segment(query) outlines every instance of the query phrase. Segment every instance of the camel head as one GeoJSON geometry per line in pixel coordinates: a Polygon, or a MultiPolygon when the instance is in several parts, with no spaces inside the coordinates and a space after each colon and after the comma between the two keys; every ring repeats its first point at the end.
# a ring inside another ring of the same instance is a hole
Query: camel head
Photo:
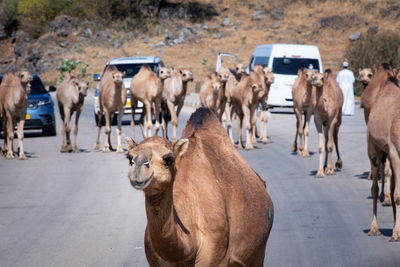
{"type": "Polygon", "coordinates": [[[175,165],[176,159],[182,156],[187,151],[189,143],[189,139],[182,139],[178,141],[172,146],[166,139],[156,136],[143,140],[139,145],[131,137],[126,137],[125,140],[128,147],[128,152],[127,156],[130,166],[128,177],[132,186],[136,189],[144,191],[146,195],[153,196],[165,192],[174,181],[175,165]]]}
{"type": "Polygon", "coordinates": [[[179,72],[182,77],[182,81],[185,82],[193,82],[193,73],[191,71],[187,70],[180,70],[179,72]]]}
{"type": "Polygon", "coordinates": [[[240,80],[243,75],[245,72],[245,65],[241,63],[238,63],[235,68],[236,74],[236,79],[239,80],[240,80]]]}
{"type": "Polygon", "coordinates": [[[159,78],[162,80],[164,80],[171,77],[171,69],[164,67],[160,67],[159,72],[159,78]]]}
{"type": "Polygon", "coordinates": [[[318,88],[322,88],[324,84],[324,78],[325,80],[324,74],[318,72],[314,72],[314,74],[312,76],[312,85],[318,88]]]}
{"type": "Polygon", "coordinates": [[[84,82],[80,82],[75,80],[73,80],[73,84],[75,85],[79,92],[79,96],[83,98],[86,97],[88,88],[89,86],[89,84],[84,82]]]}
{"type": "Polygon", "coordinates": [[[365,68],[363,69],[359,69],[359,74],[357,78],[358,81],[364,84],[368,84],[372,79],[374,74],[372,69],[370,68],[365,68]]]}
{"type": "Polygon", "coordinates": [[[32,75],[28,72],[26,71],[22,71],[18,73],[18,77],[22,86],[29,95],[31,88],[31,87],[30,83],[33,79],[32,75]]]}
{"type": "Polygon", "coordinates": [[[125,73],[117,71],[113,71],[112,74],[112,76],[114,83],[119,85],[123,83],[123,78],[125,75],[125,73]]]}
{"type": "Polygon", "coordinates": [[[218,75],[220,82],[225,83],[229,78],[230,74],[231,74],[229,69],[225,67],[222,66],[218,72],[218,75]]]}
{"type": "Polygon", "coordinates": [[[312,83],[313,76],[316,72],[316,71],[308,69],[303,69],[303,73],[305,76],[306,80],[308,83],[312,83]]]}
{"type": "Polygon", "coordinates": [[[271,68],[265,67],[264,66],[263,70],[266,83],[267,84],[272,84],[274,81],[274,75],[271,68]]]}
{"type": "Polygon", "coordinates": [[[214,94],[218,93],[218,92],[222,87],[222,85],[220,81],[219,76],[217,73],[213,73],[215,74],[212,74],[210,78],[211,80],[211,86],[213,90],[214,94]]]}

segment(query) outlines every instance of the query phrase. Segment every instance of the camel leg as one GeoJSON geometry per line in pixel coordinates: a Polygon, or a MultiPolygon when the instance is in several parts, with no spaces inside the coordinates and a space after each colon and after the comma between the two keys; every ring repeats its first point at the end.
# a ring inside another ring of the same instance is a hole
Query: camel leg
{"type": "Polygon", "coordinates": [[[152,104],[150,103],[148,103],[145,105],[146,111],[145,121],[146,137],[150,137],[152,136],[151,132],[152,128],[152,114],[151,110],[152,108],[152,104]]]}
{"type": "Polygon", "coordinates": [[[245,122],[246,136],[245,150],[249,150],[253,149],[253,144],[251,138],[252,131],[252,127],[251,120],[252,120],[251,111],[249,108],[244,105],[242,105],[242,109],[244,117],[245,122]]]}
{"type": "Polygon", "coordinates": [[[67,148],[65,142],[66,144],[65,139],[66,130],[65,127],[65,116],[63,107],[61,103],[60,102],[58,103],[59,107],[60,115],[62,122],[62,127],[61,131],[62,135],[62,145],[60,151],[61,153],[67,152],[67,148]]]}
{"type": "Polygon", "coordinates": [[[303,152],[302,137],[303,132],[302,117],[301,111],[297,108],[294,107],[294,110],[296,118],[296,133],[294,141],[292,146],[291,149],[292,152],[296,152],[298,148],[298,152],[297,155],[300,156],[301,156],[303,152]],[[297,139],[299,136],[299,147],[297,147],[297,139]]]}
{"type": "Polygon", "coordinates": [[[343,165],[342,159],[341,159],[339,151],[338,140],[339,125],[337,123],[336,125],[333,134],[333,138],[335,145],[336,152],[337,156],[337,160],[335,166],[337,169],[341,169],[343,165]]]}
{"type": "Polygon", "coordinates": [[[242,138],[242,130],[243,118],[243,114],[237,114],[237,122],[238,126],[237,127],[238,143],[238,149],[243,149],[242,138]]]}
{"type": "Polygon", "coordinates": [[[25,155],[23,147],[23,143],[24,135],[23,131],[25,120],[25,114],[23,117],[24,119],[19,121],[17,125],[17,131],[18,141],[18,145],[19,159],[22,160],[26,160],[27,158],[25,155]]]}
{"type": "Polygon", "coordinates": [[[385,189],[384,200],[382,204],[382,206],[390,206],[392,205],[391,198],[391,181],[392,173],[390,165],[390,162],[388,158],[386,158],[384,172],[385,173],[384,177],[385,189]]]}
{"type": "Polygon", "coordinates": [[[98,113],[98,132],[97,136],[96,141],[93,147],[94,149],[99,150],[100,148],[99,142],[100,138],[102,123],[101,124],[103,113],[103,112],[101,109],[98,113]]]}
{"type": "Polygon", "coordinates": [[[333,161],[332,157],[333,151],[333,133],[337,125],[335,124],[337,123],[336,119],[334,119],[327,128],[327,138],[326,142],[327,156],[328,154],[327,161],[327,165],[326,174],[331,175],[335,174],[334,168],[333,165],[333,161]]]}
{"type": "Polygon", "coordinates": [[[391,185],[392,204],[394,217],[394,226],[392,234],[390,241],[400,241],[400,216],[397,216],[397,214],[400,214],[400,157],[399,153],[396,148],[393,144],[389,144],[389,152],[393,175],[392,174],[393,179],[391,185]]]}
{"type": "MultiPolygon", "coordinates": [[[[131,97],[131,114],[132,118],[131,121],[132,135],[133,140],[135,137],[135,111],[137,107],[137,101],[131,97]]],[[[143,111],[142,112],[143,114],[143,111]]]]}
{"type": "Polygon", "coordinates": [[[176,135],[176,131],[178,124],[178,118],[176,114],[175,113],[175,108],[173,103],[169,101],[167,101],[167,105],[169,112],[171,116],[171,121],[173,132],[172,139],[172,143],[175,143],[177,139],[176,135]]]}
{"type": "Polygon", "coordinates": [[[124,151],[122,147],[121,137],[122,127],[122,120],[124,115],[124,111],[122,107],[118,112],[117,123],[117,127],[116,131],[117,137],[117,153],[123,153],[124,151]]]}
{"type": "Polygon", "coordinates": [[[105,117],[105,134],[106,136],[104,146],[102,151],[105,152],[111,152],[110,140],[111,130],[111,124],[110,117],[111,117],[109,112],[107,111],[106,110],[104,115],[105,117]]]}
{"type": "Polygon", "coordinates": [[[319,162],[319,167],[317,173],[315,177],[317,178],[321,178],[325,176],[324,172],[323,163],[323,159],[325,147],[324,142],[324,136],[323,131],[322,122],[319,116],[316,114],[314,117],[314,121],[317,129],[318,135],[318,142],[319,162]]]}
{"type": "Polygon", "coordinates": [[[3,131],[3,147],[1,153],[2,155],[6,155],[7,151],[7,130],[6,117],[4,117],[3,119],[2,117],[3,131]]]}
{"type": "Polygon", "coordinates": [[[231,138],[232,143],[234,143],[232,129],[232,123],[233,111],[232,107],[228,104],[227,106],[226,104],[225,110],[226,122],[227,132],[229,136],[230,140],[231,138]]]}
{"type": "Polygon", "coordinates": [[[8,111],[6,114],[6,120],[7,136],[4,138],[7,138],[7,148],[6,157],[7,159],[11,159],[15,158],[13,151],[12,145],[13,141],[14,133],[14,127],[13,120],[11,115],[8,111]]]}
{"type": "Polygon", "coordinates": [[[310,120],[312,115],[312,111],[308,109],[308,110],[305,111],[305,121],[303,130],[304,138],[304,142],[303,157],[310,157],[309,148],[308,149],[309,134],[309,130],[310,120]]]}
{"type": "Polygon", "coordinates": [[[67,108],[68,109],[64,109],[65,119],[66,125],[65,129],[66,135],[66,150],[68,151],[72,150],[71,139],[70,141],[71,124],[71,111],[67,108]]]}
{"type": "Polygon", "coordinates": [[[268,115],[266,110],[263,110],[261,114],[261,140],[264,144],[268,143],[267,126],[268,119],[268,115]]]}
{"type": "Polygon", "coordinates": [[[370,230],[368,233],[369,236],[372,236],[381,235],[381,232],[379,230],[379,226],[377,220],[377,201],[379,192],[378,181],[379,169],[379,165],[380,159],[382,155],[375,149],[377,149],[373,144],[369,143],[368,144],[368,154],[370,161],[371,169],[371,173],[373,181],[371,189],[371,193],[373,200],[373,218],[371,224],[370,230]]]}
{"type": "Polygon", "coordinates": [[[251,140],[252,144],[258,143],[257,142],[256,134],[257,128],[257,110],[255,110],[251,112],[251,121],[250,119],[251,125],[251,140]]]}
{"type": "Polygon", "coordinates": [[[79,118],[82,110],[82,106],[81,108],[78,108],[76,112],[75,121],[74,136],[73,151],[74,153],[78,153],[80,152],[77,146],[77,140],[78,128],[78,124],[79,118]]]}
{"type": "Polygon", "coordinates": [[[159,121],[161,110],[161,102],[160,100],[156,100],[155,104],[154,102],[153,104],[155,119],[155,129],[154,136],[157,136],[161,126],[159,121]]]}

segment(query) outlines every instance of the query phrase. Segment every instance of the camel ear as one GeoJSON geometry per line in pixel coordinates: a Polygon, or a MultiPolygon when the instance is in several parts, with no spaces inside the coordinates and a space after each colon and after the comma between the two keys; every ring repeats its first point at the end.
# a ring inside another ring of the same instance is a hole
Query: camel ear
{"type": "Polygon", "coordinates": [[[125,137],[125,141],[127,145],[128,149],[128,150],[132,149],[137,146],[137,144],[133,139],[129,137],[125,137]]]}
{"type": "Polygon", "coordinates": [[[177,158],[181,156],[185,153],[186,153],[187,149],[188,149],[189,141],[187,138],[183,138],[185,139],[181,139],[175,143],[173,147],[173,151],[175,158],[177,158]]]}
{"type": "Polygon", "coordinates": [[[183,74],[183,71],[181,70],[178,71],[180,72],[178,73],[183,74]]]}

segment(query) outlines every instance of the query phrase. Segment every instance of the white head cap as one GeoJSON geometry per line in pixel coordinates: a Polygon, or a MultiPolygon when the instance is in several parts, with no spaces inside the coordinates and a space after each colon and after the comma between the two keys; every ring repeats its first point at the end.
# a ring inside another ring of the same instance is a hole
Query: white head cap
{"type": "Polygon", "coordinates": [[[343,63],[343,67],[348,67],[348,62],[344,61],[343,63]]]}

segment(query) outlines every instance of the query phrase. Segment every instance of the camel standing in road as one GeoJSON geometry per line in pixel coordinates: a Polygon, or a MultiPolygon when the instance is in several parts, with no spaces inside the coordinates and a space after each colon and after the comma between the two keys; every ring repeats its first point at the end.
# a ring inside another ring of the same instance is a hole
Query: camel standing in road
{"type": "Polygon", "coordinates": [[[64,80],[58,87],[56,94],[57,99],[61,118],[62,122],[62,141],[61,152],[67,152],[71,150],[75,153],[79,152],[77,145],[78,122],[83,106],[85,97],[87,96],[88,83],[80,82],[71,76],[69,74],[64,80]],[[74,112],[76,112],[75,118],[74,139],[74,146],[72,147],[70,138],[71,126],[71,119],[74,112]]]}
{"type": "Polygon", "coordinates": [[[27,107],[27,100],[30,89],[30,81],[32,81],[32,76],[26,70],[15,74],[8,73],[4,75],[0,88],[0,115],[3,122],[4,139],[3,152],[7,159],[15,158],[13,150],[14,128],[17,123],[18,149],[19,154],[18,156],[21,161],[27,159],[24,152],[23,145],[24,134],[23,131],[25,122],[27,107]]]}
{"type": "Polygon", "coordinates": [[[206,107],[210,109],[218,118],[222,117],[223,109],[221,113],[221,105],[224,100],[225,95],[224,92],[224,88],[223,88],[217,73],[213,73],[206,77],[201,86],[199,93],[200,103],[202,107],[206,107]]]}
{"type": "Polygon", "coordinates": [[[117,132],[117,152],[122,153],[123,151],[121,140],[122,119],[124,114],[124,109],[127,99],[127,93],[123,81],[124,73],[120,72],[115,66],[111,65],[107,67],[107,68],[102,78],[99,86],[98,105],[99,109],[98,114],[98,133],[94,148],[95,149],[99,149],[99,142],[102,124],[102,117],[104,111],[105,121],[105,126],[106,140],[103,148],[103,152],[110,152],[112,149],[110,137],[111,135],[111,124],[115,112],[118,112],[116,134],[117,132]]]}
{"type": "Polygon", "coordinates": [[[367,128],[368,138],[368,156],[370,160],[371,168],[371,172],[373,180],[371,191],[373,199],[373,217],[370,230],[368,235],[380,235],[377,217],[378,181],[379,166],[385,162],[385,157],[388,157],[393,174],[391,177],[391,196],[394,218],[395,223],[390,241],[400,241],[400,148],[400,108],[399,104],[400,98],[400,91],[399,82],[395,77],[391,77],[380,89],[368,116],[368,124],[367,128]]]}
{"type": "Polygon", "coordinates": [[[343,99],[343,94],[333,75],[329,69],[324,74],[318,73],[313,73],[312,85],[315,86],[316,101],[316,105],[314,109],[314,121],[318,132],[319,146],[319,167],[315,178],[321,178],[325,176],[325,174],[330,175],[335,174],[332,161],[333,141],[335,145],[337,156],[337,161],[335,165],[337,169],[342,169],[342,161],[340,157],[338,145],[338,134],[341,123],[343,99]],[[323,158],[324,152],[326,153],[325,158],[325,164],[323,158]],[[325,143],[324,140],[324,134],[325,136],[325,143]]]}
{"type": "Polygon", "coordinates": [[[295,139],[292,146],[291,151],[296,153],[297,149],[297,138],[299,137],[298,155],[305,157],[310,157],[309,148],[308,149],[309,128],[310,120],[313,113],[313,106],[316,104],[314,87],[311,85],[313,75],[315,72],[314,70],[304,69],[298,69],[298,77],[292,87],[293,107],[296,117],[296,132],[295,139]],[[303,126],[302,116],[304,113],[304,124],[303,126]],[[304,137],[304,148],[303,145],[303,135],[304,137]]]}
{"type": "Polygon", "coordinates": [[[182,70],[178,71],[174,69],[171,69],[171,77],[164,80],[164,86],[162,96],[163,127],[164,137],[168,139],[167,131],[169,116],[171,116],[171,122],[173,129],[172,143],[176,141],[176,130],[178,125],[179,117],[180,112],[184,104],[185,97],[186,95],[188,82],[193,82],[193,75],[191,71],[187,70],[182,70]],[[176,105],[176,111],[174,110],[176,105]]]}
{"type": "Polygon", "coordinates": [[[172,146],[165,138],[153,137],[146,139],[139,144],[127,137],[126,141],[129,149],[128,158],[131,165],[128,176],[133,187],[144,191],[147,222],[145,233],[145,253],[150,266],[263,266],[267,241],[273,222],[274,213],[272,201],[266,190],[265,183],[236,150],[215,115],[207,108],[199,108],[190,118],[182,134],[182,138],[172,146]]]}
{"type": "Polygon", "coordinates": [[[141,115],[139,124],[144,138],[151,136],[153,114],[155,118],[155,130],[154,135],[157,135],[160,128],[159,118],[161,111],[162,93],[165,80],[171,77],[170,69],[163,67],[159,68],[159,77],[151,69],[148,65],[143,65],[137,74],[132,78],[130,86],[130,93],[132,113],[132,117],[131,124],[134,136],[135,132],[135,123],[134,116],[137,105],[137,101],[141,101],[143,103],[144,107],[143,111],[141,115]]]}

